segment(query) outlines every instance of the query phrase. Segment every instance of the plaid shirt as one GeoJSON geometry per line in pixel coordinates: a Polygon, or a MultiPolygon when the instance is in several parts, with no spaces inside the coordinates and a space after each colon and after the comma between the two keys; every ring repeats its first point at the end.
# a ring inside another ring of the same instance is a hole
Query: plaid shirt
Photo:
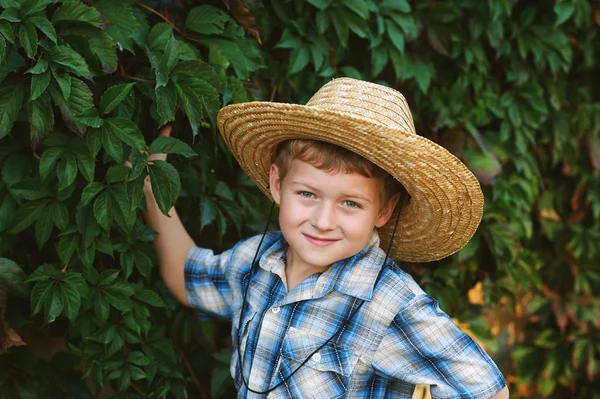
{"type": "Polygon", "coordinates": [[[414,280],[391,261],[386,262],[381,278],[374,286],[386,255],[379,247],[379,238],[375,232],[366,247],[353,257],[336,262],[324,272],[313,274],[288,293],[285,284],[285,254],[287,245],[280,232],[266,235],[259,256],[259,267],[250,275],[251,264],[260,240],[260,236],[241,241],[233,248],[217,256],[209,249],[194,248],[188,253],[185,270],[185,282],[190,305],[214,315],[232,319],[233,354],[230,367],[240,398],[301,398],[411,398],[416,384],[429,384],[433,398],[489,398],[505,386],[504,378],[490,357],[468,336],[455,326],[449,317],[440,310],[436,301],[424,293],[414,280]],[[318,352],[289,380],[267,395],[259,395],[248,391],[241,380],[237,347],[238,333],[241,327],[241,350],[243,354],[243,373],[252,391],[266,391],[289,375],[316,349],[335,333],[349,316],[364,300],[364,304],[338,336],[318,352]],[[238,325],[243,299],[243,289],[251,278],[242,324],[238,325]]]}

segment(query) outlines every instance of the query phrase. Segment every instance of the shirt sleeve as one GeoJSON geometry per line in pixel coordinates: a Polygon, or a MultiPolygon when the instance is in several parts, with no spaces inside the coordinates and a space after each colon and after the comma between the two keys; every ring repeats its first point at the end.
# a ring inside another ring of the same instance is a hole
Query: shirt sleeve
{"type": "Polygon", "coordinates": [[[230,285],[227,276],[230,261],[236,249],[231,249],[216,256],[213,251],[209,249],[197,247],[193,247],[187,254],[184,273],[186,291],[189,304],[192,308],[197,308],[203,313],[207,313],[213,316],[231,318],[231,302],[232,294],[230,285]]]}
{"type": "Polygon", "coordinates": [[[487,399],[501,390],[506,384],[504,377],[493,361],[475,341],[456,327],[452,321],[439,307],[437,301],[424,293],[412,298],[396,315],[373,358],[373,366],[377,372],[390,380],[389,387],[421,384],[430,385],[432,397],[442,399],[487,399]]]}

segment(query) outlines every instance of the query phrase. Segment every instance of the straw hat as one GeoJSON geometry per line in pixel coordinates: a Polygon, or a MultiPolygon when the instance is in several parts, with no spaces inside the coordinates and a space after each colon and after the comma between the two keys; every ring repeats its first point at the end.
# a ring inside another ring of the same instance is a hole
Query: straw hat
{"type": "MultiPolygon", "coordinates": [[[[287,139],[309,139],[325,141],[351,150],[385,170],[402,183],[411,196],[411,200],[401,208],[400,220],[390,256],[395,259],[411,262],[426,262],[441,259],[458,251],[470,240],[481,220],[484,199],[479,183],[475,177],[461,161],[441,146],[416,134],[410,110],[402,94],[388,87],[349,78],[339,78],[326,83],[305,105],[267,102],[250,102],[226,106],[217,114],[218,126],[225,141],[242,167],[266,195],[271,198],[268,187],[269,171],[277,145],[287,139]]],[[[387,249],[395,221],[394,215],[387,224],[378,230],[382,248],[387,249]]]]}

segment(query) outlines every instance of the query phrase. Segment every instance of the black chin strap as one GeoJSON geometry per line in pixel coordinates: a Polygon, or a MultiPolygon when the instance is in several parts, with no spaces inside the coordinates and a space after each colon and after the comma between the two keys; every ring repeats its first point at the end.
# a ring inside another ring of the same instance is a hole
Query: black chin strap
{"type": "MultiPolygon", "coordinates": [[[[245,288],[242,307],[239,318],[238,327],[237,345],[238,357],[238,369],[240,373],[242,381],[247,390],[253,393],[262,395],[270,393],[286,382],[318,352],[329,343],[348,326],[355,315],[365,302],[364,301],[356,308],[352,312],[348,318],[344,322],[342,326],[324,343],[310,354],[302,363],[280,382],[266,391],[258,391],[251,389],[244,375],[244,370],[243,365],[245,356],[241,351],[241,338],[240,333],[242,326],[243,315],[245,311],[247,294],[253,272],[258,266],[257,258],[261,247],[269,227],[275,204],[273,201],[269,214],[269,216],[263,234],[252,262],[251,269],[248,276],[248,282],[245,288]]],[[[400,217],[400,210],[398,212],[384,261],[376,279],[375,287],[380,280],[385,265],[389,257],[397,229],[400,217]]]]}

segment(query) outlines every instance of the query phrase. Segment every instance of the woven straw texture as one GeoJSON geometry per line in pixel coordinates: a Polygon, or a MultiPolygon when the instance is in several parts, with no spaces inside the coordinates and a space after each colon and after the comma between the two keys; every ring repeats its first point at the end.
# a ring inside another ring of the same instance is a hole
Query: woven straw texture
{"type": "MultiPolygon", "coordinates": [[[[226,106],[218,113],[218,126],[225,141],[242,167],[265,194],[272,199],[267,187],[269,170],[276,147],[280,142],[290,139],[310,139],[326,141],[349,149],[384,169],[402,183],[411,196],[411,200],[402,207],[399,224],[390,256],[394,259],[410,262],[426,262],[438,260],[455,253],[465,245],[475,232],[481,220],[484,201],[479,182],[463,163],[441,146],[416,134],[410,110],[404,97],[397,91],[377,84],[341,77],[331,81],[321,88],[306,105],[265,102],[251,102],[226,106]]],[[[395,214],[387,224],[378,230],[382,248],[387,249],[395,221],[395,214]]]]}

